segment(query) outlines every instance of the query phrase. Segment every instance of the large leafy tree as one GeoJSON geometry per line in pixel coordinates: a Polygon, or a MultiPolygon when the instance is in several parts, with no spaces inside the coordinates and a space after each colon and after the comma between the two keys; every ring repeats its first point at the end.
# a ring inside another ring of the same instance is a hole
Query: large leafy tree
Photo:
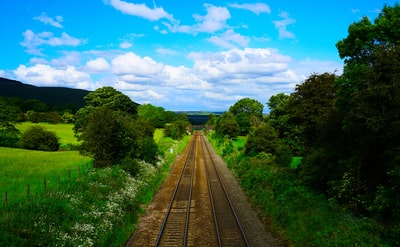
{"type": "Polygon", "coordinates": [[[137,104],[131,100],[128,96],[123,94],[112,87],[107,86],[97,89],[97,90],[86,95],[84,98],[86,105],[96,107],[104,106],[115,111],[125,112],[129,114],[136,115],[137,111],[137,104]]]}
{"type": "Polygon", "coordinates": [[[270,111],[266,120],[279,134],[279,138],[290,148],[293,154],[297,154],[301,153],[302,147],[298,137],[300,134],[298,126],[292,123],[290,120],[291,117],[288,105],[290,97],[289,95],[283,93],[279,93],[279,94],[271,96],[267,104],[270,111]]]}
{"type": "Polygon", "coordinates": [[[229,108],[229,112],[233,114],[237,123],[239,124],[240,130],[240,134],[244,135],[248,133],[252,127],[256,127],[261,123],[263,115],[263,108],[264,108],[263,104],[258,101],[254,99],[248,98],[243,98],[238,101],[233,105],[229,108]]]}
{"type": "MultiPolygon", "coordinates": [[[[337,43],[337,47],[341,58],[345,59],[345,66],[342,78],[337,81],[337,109],[344,115],[343,128],[348,137],[348,145],[352,150],[352,154],[345,158],[353,183],[355,194],[364,195],[363,199],[369,204],[373,202],[382,206],[375,208],[376,212],[386,216],[386,220],[397,215],[396,220],[400,220],[399,196],[393,191],[400,190],[397,180],[400,168],[397,161],[400,160],[398,151],[400,134],[400,46],[400,5],[396,3],[393,7],[386,5],[373,23],[367,18],[350,25],[347,37],[337,43]],[[386,210],[385,214],[381,212],[386,210]]],[[[358,205],[365,209],[367,205],[358,205]]]]}
{"type": "Polygon", "coordinates": [[[128,97],[115,89],[111,87],[102,87],[86,95],[84,98],[86,105],[85,107],[79,109],[76,114],[76,120],[74,126],[74,130],[77,137],[79,138],[81,133],[83,129],[88,123],[89,118],[93,112],[100,107],[106,107],[114,111],[129,115],[135,116],[137,113],[137,104],[128,97]]]}
{"type": "Polygon", "coordinates": [[[236,122],[235,117],[231,112],[225,112],[217,118],[216,123],[216,134],[221,137],[227,136],[231,138],[234,138],[238,136],[240,131],[240,127],[238,123],[236,122]]]}
{"type": "Polygon", "coordinates": [[[334,109],[335,95],[334,83],[336,78],[335,74],[326,73],[322,74],[313,74],[302,83],[296,86],[295,92],[291,94],[286,106],[289,112],[291,124],[300,128],[302,135],[300,138],[302,138],[303,144],[306,149],[312,146],[320,136],[320,134],[324,129],[334,109]]]}
{"type": "MultiPolygon", "coordinates": [[[[85,98],[87,105],[78,111],[74,128],[77,135],[83,140],[82,151],[87,152],[95,158],[95,166],[100,167],[108,166],[123,163],[125,167],[130,163],[134,165],[133,159],[145,160],[152,163],[156,162],[157,147],[153,139],[154,128],[152,123],[148,120],[141,118],[136,115],[137,105],[125,95],[110,87],[104,87],[88,94],[85,98]]],[[[135,170],[128,167],[130,171],[135,170]]]]}
{"type": "Polygon", "coordinates": [[[165,126],[166,122],[166,116],[164,108],[160,107],[157,107],[150,104],[145,104],[138,106],[137,111],[138,109],[138,116],[144,119],[148,119],[152,123],[154,127],[158,128],[162,128],[165,126]]]}

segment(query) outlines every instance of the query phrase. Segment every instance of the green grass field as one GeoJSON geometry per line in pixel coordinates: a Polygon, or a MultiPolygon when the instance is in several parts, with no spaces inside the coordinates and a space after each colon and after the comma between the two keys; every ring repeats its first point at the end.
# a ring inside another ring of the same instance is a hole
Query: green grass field
{"type": "Polygon", "coordinates": [[[74,135],[73,128],[74,124],[66,124],[62,123],[56,124],[43,123],[39,123],[23,122],[24,123],[20,123],[16,124],[16,128],[23,133],[27,129],[32,126],[41,126],[45,128],[46,130],[50,131],[55,132],[58,138],[60,138],[59,143],[60,141],[61,147],[62,147],[69,144],[75,145],[79,144],[78,140],[77,139],[74,135]]]}
{"type": "Polygon", "coordinates": [[[80,155],[78,151],[70,151],[48,152],[9,148],[0,147],[0,191],[3,195],[7,191],[9,202],[21,199],[22,197],[26,197],[27,184],[30,185],[31,194],[42,193],[45,179],[48,187],[49,188],[58,182],[58,175],[61,181],[69,179],[68,176],[68,170],[70,170],[71,176],[73,178],[78,176],[79,165],[82,173],[85,171],[87,166],[92,159],[92,158],[80,155]]]}

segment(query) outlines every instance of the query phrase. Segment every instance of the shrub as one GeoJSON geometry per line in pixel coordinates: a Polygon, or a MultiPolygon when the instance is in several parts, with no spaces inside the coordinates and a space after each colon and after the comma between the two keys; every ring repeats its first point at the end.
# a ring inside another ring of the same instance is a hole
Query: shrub
{"type": "Polygon", "coordinates": [[[23,148],[28,149],[34,150],[51,151],[57,151],[59,147],[59,145],[58,138],[54,132],[48,131],[43,128],[44,127],[38,126],[33,126],[29,128],[28,128],[23,134],[20,140],[20,143],[23,148]]]}
{"type": "Polygon", "coordinates": [[[19,137],[19,131],[13,127],[11,128],[0,128],[0,146],[9,147],[14,147],[18,141],[19,137]]]}

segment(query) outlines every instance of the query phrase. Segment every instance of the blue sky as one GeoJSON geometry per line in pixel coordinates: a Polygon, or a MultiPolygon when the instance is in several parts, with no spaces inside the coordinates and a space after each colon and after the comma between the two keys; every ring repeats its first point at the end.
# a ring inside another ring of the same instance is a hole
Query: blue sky
{"type": "Polygon", "coordinates": [[[335,72],[340,75],[343,65],[335,46],[336,42],[346,37],[348,26],[366,15],[373,21],[385,4],[392,5],[397,1],[355,0],[323,1],[319,0],[297,1],[290,0],[252,1],[182,1],[160,0],[149,1],[141,0],[16,0],[0,2],[0,76],[39,86],[59,86],[92,90],[105,86],[111,86],[132,98],[136,102],[142,104],[149,103],[170,110],[193,110],[224,111],[240,99],[246,97],[256,99],[265,104],[273,94],[293,92],[295,85],[301,83],[312,73],[335,72]]]}

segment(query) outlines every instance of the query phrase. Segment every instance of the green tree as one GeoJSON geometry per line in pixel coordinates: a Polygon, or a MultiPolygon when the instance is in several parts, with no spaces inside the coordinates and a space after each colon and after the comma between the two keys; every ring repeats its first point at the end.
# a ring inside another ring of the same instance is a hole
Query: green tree
{"type": "Polygon", "coordinates": [[[262,152],[268,154],[270,154],[274,156],[278,164],[284,166],[288,166],[291,159],[291,156],[287,149],[281,140],[277,131],[270,125],[266,123],[263,123],[253,131],[249,134],[247,142],[245,144],[245,152],[247,155],[254,156],[262,152]]]}
{"type": "Polygon", "coordinates": [[[104,106],[115,111],[125,112],[126,114],[136,115],[137,111],[137,104],[134,102],[127,96],[118,91],[112,87],[107,86],[98,89],[88,94],[84,97],[86,105],[94,107],[100,107],[104,106]]]}
{"type": "Polygon", "coordinates": [[[82,136],[83,142],[82,149],[90,154],[94,157],[94,167],[101,167],[116,165],[120,159],[123,158],[121,153],[125,152],[124,147],[123,137],[124,132],[117,115],[113,111],[106,107],[99,107],[90,117],[87,126],[85,126],[82,136]]]}
{"type": "Polygon", "coordinates": [[[28,149],[34,150],[49,151],[57,151],[59,147],[59,142],[58,138],[54,132],[48,131],[42,127],[40,126],[32,126],[27,129],[22,135],[20,142],[23,148],[28,149]]]}
{"type": "Polygon", "coordinates": [[[15,108],[8,106],[6,102],[4,100],[0,99],[0,146],[4,146],[11,147],[15,146],[19,138],[19,131],[15,128],[14,121],[15,117],[14,112],[15,114],[15,108]]]}
{"type": "Polygon", "coordinates": [[[229,112],[233,114],[236,118],[236,122],[239,126],[241,134],[245,135],[250,132],[250,127],[256,127],[261,123],[263,115],[262,116],[264,106],[258,101],[254,99],[247,98],[243,98],[237,102],[229,108],[229,112]]]}
{"type": "Polygon", "coordinates": [[[268,116],[266,120],[279,134],[279,138],[288,146],[293,154],[299,155],[302,150],[302,145],[299,141],[299,136],[300,134],[299,127],[290,121],[291,116],[288,104],[291,96],[280,92],[279,94],[271,96],[267,104],[270,111],[268,116]]]}
{"type": "Polygon", "coordinates": [[[84,97],[86,106],[79,109],[75,115],[74,131],[79,140],[79,138],[84,127],[87,125],[92,113],[100,107],[106,107],[114,111],[129,115],[135,116],[137,112],[137,104],[134,102],[127,96],[118,91],[111,87],[103,87],[89,93],[84,97]]]}
{"type": "Polygon", "coordinates": [[[348,172],[351,177],[353,194],[361,195],[364,204],[358,203],[357,209],[361,211],[369,210],[381,216],[381,220],[392,222],[400,222],[400,206],[393,195],[394,190],[400,191],[399,183],[394,181],[398,178],[399,164],[399,157],[398,152],[400,133],[400,115],[399,111],[400,103],[400,50],[399,46],[400,28],[400,5],[396,3],[393,7],[385,5],[378,17],[372,22],[366,17],[350,26],[348,30],[348,36],[336,44],[341,58],[345,60],[344,74],[337,82],[337,101],[336,106],[339,112],[344,116],[342,128],[347,137],[346,144],[353,152],[343,155],[342,160],[348,167],[348,172]],[[372,201],[381,205],[385,201],[385,207],[374,207],[367,209],[367,205],[371,205],[372,201]]]}
{"type": "Polygon", "coordinates": [[[225,112],[217,118],[216,125],[216,133],[219,137],[223,137],[227,136],[230,138],[234,138],[238,136],[240,132],[240,127],[238,123],[236,122],[235,117],[231,112],[225,112]]]}
{"type": "Polygon", "coordinates": [[[326,125],[333,113],[336,94],[335,95],[334,83],[336,78],[336,74],[325,73],[323,74],[313,74],[302,83],[296,86],[295,91],[291,94],[288,102],[287,103],[287,108],[289,112],[291,125],[298,126],[301,133],[300,137],[304,147],[307,149],[314,145],[318,140],[322,132],[325,131],[326,125]]]}
{"type": "Polygon", "coordinates": [[[145,104],[137,107],[138,115],[141,118],[150,120],[150,121],[155,128],[163,128],[165,125],[166,121],[166,117],[164,108],[160,107],[157,107],[150,104],[145,104]]]}

